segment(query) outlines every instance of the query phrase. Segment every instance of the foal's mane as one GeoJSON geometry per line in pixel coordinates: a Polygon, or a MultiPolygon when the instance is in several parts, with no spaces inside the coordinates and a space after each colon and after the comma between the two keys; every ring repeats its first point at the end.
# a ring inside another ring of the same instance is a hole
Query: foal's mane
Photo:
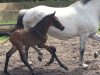
{"type": "Polygon", "coordinates": [[[33,27],[31,28],[33,29],[38,28],[39,26],[39,28],[43,26],[45,26],[46,21],[44,20],[50,16],[50,14],[44,17],[33,27]]]}
{"type": "Polygon", "coordinates": [[[30,32],[35,35],[39,38],[41,39],[41,38],[45,36],[46,32],[41,32],[45,30],[46,27],[48,30],[49,26],[48,28],[49,24],[49,22],[47,27],[47,22],[44,20],[49,17],[50,17],[51,14],[50,14],[46,16],[39,21],[34,27],[30,28],[29,29],[30,32]]]}

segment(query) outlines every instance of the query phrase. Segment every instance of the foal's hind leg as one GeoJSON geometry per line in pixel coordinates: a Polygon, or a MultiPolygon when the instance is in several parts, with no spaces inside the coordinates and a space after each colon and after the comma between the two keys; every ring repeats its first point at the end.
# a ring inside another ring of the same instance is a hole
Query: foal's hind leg
{"type": "MultiPolygon", "coordinates": [[[[96,34],[90,37],[90,38],[95,40],[100,41],[100,34],[99,36],[96,32],[96,34]]],[[[97,58],[100,54],[100,49],[99,51],[95,51],[94,58],[97,58]]]]}
{"type": "Polygon", "coordinates": [[[34,75],[34,71],[33,70],[29,64],[27,60],[27,59],[24,48],[19,48],[24,46],[20,46],[18,49],[19,53],[20,53],[20,57],[23,63],[28,67],[32,74],[33,75],[34,75]]]}
{"type": "Polygon", "coordinates": [[[28,59],[28,53],[30,46],[27,46],[26,44],[25,49],[26,59],[28,59]]]}
{"type": "Polygon", "coordinates": [[[26,44],[25,48],[25,52],[26,58],[29,64],[32,64],[32,62],[28,60],[28,53],[30,46],[27,46],[26,44]]]}
{"type": "Polygon", "coordinates": [[[8,66],[9,60],[11,56],[17,49],[14,47],[12,47],[6,54],[6,60],[4,69],[4,73],[7,75],[10,75],[7,70],[8,68],[8,66]]]}

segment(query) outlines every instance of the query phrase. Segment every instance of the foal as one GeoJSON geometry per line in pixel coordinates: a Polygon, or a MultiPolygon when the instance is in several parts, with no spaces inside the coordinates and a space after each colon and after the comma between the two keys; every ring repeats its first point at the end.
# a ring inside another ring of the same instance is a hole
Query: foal
{"type": "MultiPolygon", "coordinates": [[[[6,60],[5,65],[4,72],[6,75],[10,75],[7,70],[8,66],[8,63],[10,58],[13,53],[17,50],[19,51],[20,57],[23,63],[28,67],[32,74],[33,75],[34,75],[34,72],[29,64],[27,60],[26,52],[24,48],[24,46],[27,46],[28,48],[30,47],[35,48],[33,47],[38,46],[40,48],[44,48],[48,50],[52,55],[52,60],[49,61],[49,63],[53,62],[53,57],[55,57],[58,62],[62,66],[64,67],[62,63],[61,64],[60,62],[55,53],[56,50],[54,46],[49,46],[45,44],[47,40],[47,32],[50,26],[53,26],[61,30],[64,30],[64,28],[60,22],[59,22],[55,16],[55,12],[52,14],[50,14],[45,17],[39,22],[38,22],[36,26],[28,29],[20,29],[13,32],[9,39],[12,45],[12,48],[7,52],[6,56],[6,60]]],[[[38,50],[37,53],[39,53],[38,50]]]]}

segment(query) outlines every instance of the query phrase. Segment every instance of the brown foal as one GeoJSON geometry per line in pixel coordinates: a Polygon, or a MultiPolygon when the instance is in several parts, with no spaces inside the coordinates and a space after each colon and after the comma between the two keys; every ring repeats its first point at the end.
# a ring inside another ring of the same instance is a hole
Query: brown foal
{"type": "MultiPolygon", "coordinates": [[[[59,65],[67,70],[68,68],[62,64],[58,58],[57,57],[55,53],[56,49],[54,46],[49,46],[45,44],[47,40],[47,32],[50,26],[53,26],[61,30],[64,30],[64,27],[62,25],[55,16],[55,12],[52,14],[50,14],[44,17],[41,21],[36,24],[36,26],[29,29],[20,29],[13,32],[10,37],[9,39],[10,43],[11,41],[12,47],[6,54],[6,60],[4,69],[4,73],[7,75],[10,75],[7,70],[8,66],[8,63],[11,56],[14,52],[18,50],[20,55],[20,57],[23,63],[28,67],[32,74],[33,75],[34,75],[34,71],[33,70],[29,64],[28,59],[27,61],[28,56],[26,55],[28,55],[28,51],[29,47],[31,47],[37,51],[38,54],[41,55],[41,52],[37,49],[35,49],[36,47],[34,46],[37,46],[39,48],[44,48],[48,50],[52,56],[50,60],[47,64],[48,65],[50,65],[54,60],[54,58],[58,61],[59,65]],[[24,48],[25,47],[27,48],[24,48]]],[[[40,59],[41,61],[41,58],[40,59]]]]}

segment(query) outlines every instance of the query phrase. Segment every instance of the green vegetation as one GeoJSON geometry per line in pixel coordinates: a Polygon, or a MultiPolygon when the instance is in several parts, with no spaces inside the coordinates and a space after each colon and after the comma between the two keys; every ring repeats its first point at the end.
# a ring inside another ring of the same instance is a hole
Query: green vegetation
{"type": "Polygon", "coordinates": [[[0,25],[7,24],[16,24],[16,22],[14,21],[0,21],[0,25]]]}
{"type": "Polygon", "coordinates": [[[0,43],[3,42],[4,42],[9,39],[7,38],[10,36],[0,36],[0,43]]]}

